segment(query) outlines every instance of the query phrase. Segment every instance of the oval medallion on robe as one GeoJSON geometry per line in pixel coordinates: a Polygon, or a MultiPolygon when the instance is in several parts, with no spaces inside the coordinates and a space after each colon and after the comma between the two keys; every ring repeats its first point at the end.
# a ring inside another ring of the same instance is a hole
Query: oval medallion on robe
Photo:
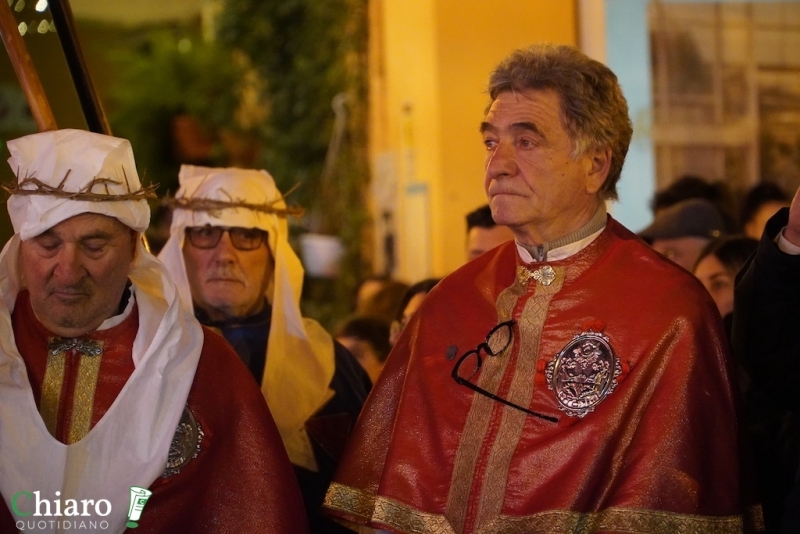
{"type": "Polygon", "coordinates": [[[178,424],[169,449],[167,464],[164,471],[160,477],[167,478],[178,474],[190,461],[198,456],[204,435],[203,429],[187,406],[185,406],[180,420],[178,424]]]}
{"type": "Polygon", "coordinates": [[[620,361],[615,355],[607,337],[590,330],[575,336],[546,367],[545,372],[549,389],[554,391],[561,410],[571,417],[583,417],[590,412],[612,392],[616,386],[616,379],[622,372],[620,361]]]}

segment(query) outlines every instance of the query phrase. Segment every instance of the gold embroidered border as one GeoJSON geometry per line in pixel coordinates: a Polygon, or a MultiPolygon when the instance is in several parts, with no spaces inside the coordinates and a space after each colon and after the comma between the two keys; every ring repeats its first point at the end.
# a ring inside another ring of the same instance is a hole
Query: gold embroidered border
{"type": "MultiPolygon", "coordinates": [[[[495,405],[495,401],[483,395],[475,394],[468,414],[454,460],[450,487],[444,515],[449,518],[457,532],[463,531],[468,505],[468,500],[483,439],[487,432],[491,413],[495,405]]],[[[507,355],[512,353],[518,340],[512,338],[512,344],[498,357],[485,357],[483,367],[477,383],[487,391],[496,391],[503,376],[509,359],[507,355]]],[[[509,320],[516,302],[527,290],[528,284],[515,277],[514,284],[502,291],[497,299],[498,323],[509,320]]]]}
{"type": "Polygon", "coordinates": [[[763,509],[761,504],[758,504],[747,507],[743,516],[744,528],[744,532],[751,533],[760,532],[764,532],[766,528],[763,515],[763,509]]]}
{"type": "Polygon", "coordinates": [[[100,346],[101,355],[87,355],[81,354],[79,359],[77,376],[73,398],[72,414],[68,437],[67,444],[75,443],[84,438],[90,429],[96,388],[99,376],[100,365],[102,360],[102,352],[103,346],[102,342],[98,342],[100,346]]]}
{"type": "MultiPolygon", "coordinates": [[[[559,292],[563,286],[565,271],[563,267],[556,267],[555,278],[550,285],[537,284],[534,295],[528,299],[520,316],[518,327],[520,341],[509,397],[510,402],[526,407],[530,406],[534,390],[534,378],[539,354],[541,335],[552,297],[559,292]]],[[[500,515],[505,498],[508,473],[513,456],[527,421],[530,416],[514,408],[509,407],[504,410],[499,430],[491,449],[479,497],[479,505],[475,523],[477,531],[500,515]]]]}
{"type": "MultiPolygon", "coordinates": [[[[742,532],[743,525],[741,516],[728,516],[718,517],[683,514],[651,510],[619,508],[611,508],[598,512],[582,513],[563,510],[548,511],[521,517],[500,516],[484,527],[477,530],[475,534],[548,534],[556,532],[567,534],[592,534],[602,530],[625,533],[674,534],[737,534],[742,532]]],[[[325,499],[325,506],[332,509],[344,511],[366,522],[371,521],[393,528],[405,533],[422,534],[455,534],[455,530],[443,515],[423,512],[393,499],[371,495],[358,489],[333,482],[325,499]]]]}
{"type": "Polygon", "coordinates": [[[444,516],[440,514],[433,514],[420,511],[396,500],[378,496],[375,503],[375,512],[373,518],[375,522],[397,529],[404,533],[411,534],[455,534],[456,532],[444,516]]]}
{"type": "Polygon", "coordinates": [[[65,369],[65,356],[64,352],[48,352],[48,355],[44,379],[43,379],[40,404],[40,414],[49,433],[54,437],[56,436],[59,406],[63,385],[65,369]]]}
{"type": "Polygon", "coordinates": [[[582,513],[567,511],[550,511],[522,517],[500,516],[484,529],[478,530],[479,534],[532,534],[556,532],[574,534],[590,534],[603,531],[631,533],[668,534],[737,534],[742,532],[742,520],[740,516],[713,517],[636,509],[610,508],[600,512],[590,513],[582,513]]]}
{"type": "Polygon", "coordinates": [[[332,481],[325,496],[323,506],[330,509],[344,511],[364,521],[369,521],[372,517],[375,506],[376,497],[359,489],[337,483],[332,481]]]}
{"type": "Polygon", "coordinates": [[[334,482],[332,482],[325,497],[323,506],[332,510],[342,511],[366,523],[372,522],[398,529],[405,533],[455,534],[455,532],[443,515],[423,512],[393,499],[384,497],[377,497],[362,490],[334,482]]]}

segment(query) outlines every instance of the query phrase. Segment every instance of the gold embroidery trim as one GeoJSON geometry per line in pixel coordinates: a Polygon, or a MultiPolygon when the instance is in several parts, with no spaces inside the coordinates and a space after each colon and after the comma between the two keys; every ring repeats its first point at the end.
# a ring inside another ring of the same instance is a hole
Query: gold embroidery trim
{"type": "Polygon", "coordinates": [[[372,517],[375,506],[375,496],[359,489],[337,483],[332,481],[325,496],[323,506],[330,509],[343,511],[353,515],[359,519],[365,521],[369,521],[372,517]]]}
{"type": "MultiPolygon", "coordinates": [[[[471,489],[483,439],[478,439],[477,436],[485,436],[487,432],[491,413],[494,407],[495,401],[483,395],[475,394],[472,401],[454,459],[450,488],[445,509],[446,516],[452,520],[454,529],[458,532],[463,531],[471,489]],[[464,436],[471,436],[471,439],[464,439],[464,436]]],[[[512,353],[514,345],[519,342],[514,338],[506,351],[495,357],[485,357],[481,373],[478,380],[479,386],[489,391],[496,391],[509,361],[508,354],[512,353]]],[[[527,291],[527,284],[516,278],[514,284],[501,292],[497,299],[498,323],[509,320],[515,303],[527,291]]]]}
{"type": "Polygon", "coordinates": [[[741,533],[743,528],[741,516],[724,516],[720,517],[693,515],[649,510],[618,508],[610,508],[600,512],[582,513],[567,511],[551,511],[520,517],[500,516],[485,528],[476,532],[480,534],[530,534],[559,532],[573,534],[591,534],[604,531],[661,534],[728,534],[741,533]]]}
{"type": "Polygon", "coordinates": [[[365,523],[372,522],[398,529],[405,533],[456,534],[444,515],[423,512],[391,498],[378,497],[359,489],[333,482],[330,486],[325,498],[323,506],[330,509],[342,511],[354,516],[365,523]]]}
{"type": "MultiPolygon", "coordinates": [[[[564,510],[555,510],[519,517],[499,516],[486,526],[476,530],[476,534],[547,534],[555,532],[570,534],[590,534],[602,531],[629,532],[659,534],[731,534],[742,532],[743,525],[741,516],[704,516],[649,510],[622,508],[610,508],[599,512],[582,513],[564,510]]],[[[372,521],[404,532],[420,534],[452,534],[456,532],[444,515],[424,512],[393,499],[371,495],[361,490],[333,482],[325,498],[325,507],[346,512],[365,522],[372,521]]]]}
{"type": "Polygon", "coordinates": [[[766,528],[763,515],[763,509],[761,504],[759,504],[750,506],[745,509],[743,520],[744,524],[744,532],[750,533],[753,532],[764,532],[766,528]]]}
{"type": "Polygon", "coordinates": [[[99,342],[101,355],[89,355],[81,354],[79,361],[77,376],[73,398],[72,414],[68,437],[67,444],[76,443],[85,437],[90,430],[96,388],[99,376],[100,365],[102,360],[103,343],[99,342]]]}
{"type": "MultiPolygon", "coordinates": [[[[530,406],[534,391],[534,378],[539,357],[541,336],[549,307],[553,296],[561,290],[565,276],[564,267],[558,267],[554,270],[555,276],[550,285],[537,284],[535,292],[526,302],[518,323],[518,329],[520,341],[508,397],[510,401],[524,407],[530,406]]],[[[478,511],[475,522],[476,530],[489,523],[501,513],[506,493],[508,474],[514,453],[521,437],[529,415],[514,408],[509,407],[503,410],[500,426],[489,455],[478,504],[478,511]]],[[[553,424],[542,422],[538,424],[549,425],[553,424]]],[[[500,314],[505,314],[507,310],[501,310],[500,314]]]]}
{"type": "Polygon", "coordinates": [[[64,378],[65,368],[65,353],[49,351],[42,388],[40,404],[40,414],[49,433],[56,438],[58,413],[64,378]]]}
{"type": "Polygon", "coordinates": [[[399,529],[400,531],[408,533],[445,534],[455,534],[456,532],[443,515],[422,512],[396,500],[383,497],[377,497],[373,520],[377,523],[399,529]]]}

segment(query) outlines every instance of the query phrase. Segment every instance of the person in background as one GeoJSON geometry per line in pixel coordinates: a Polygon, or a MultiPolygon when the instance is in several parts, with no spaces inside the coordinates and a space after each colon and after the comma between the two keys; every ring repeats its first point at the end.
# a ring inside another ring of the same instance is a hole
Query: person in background
{"type": "Polygon", "coordinates": [[[626,103],[615,75],[604,65],[567,46],[538,45],[512,53],[491,74],[488,91],[491,102],[480,127],[486,159],[484,185],[495,222],[509,226],[516,238],[469,262],[440,281],[425,298],[400,335],[361,414],[325,500],[327,512],[348,521],[398,532],[430,533],[529,532],[740,532],[743,526],[738,427],[732,364],[719,315],[705,289],[690,273],[663,258],[606,213],[606,200],[614,198],[632,131],[626,103]]]}
{"type": "Polygon", "coordinates": [[[747,236],[757,240],[761,239],[766,222],[779,210],[783,207],[788,207],[790,198],[778,185],[768,182],[762,182],[752,187],[745,195],[742,201],[740,213],[740,222],[742,230],[747,236]]]}
{"type": "Polygon", "coordinates": [[[390,341],[390,326],[383,321],[373,317],[356,317],[350,319],[337,329],[335,339],[350,351],[369,376],[372,384],[376,382],[391,348],[390,341]]]}
{"type": "Polygon", "coordinates": [[[397,307],[408,287],[406,283],[384,276],[370,276],[361,283],[357,291],[356,300],[353,315],[360,317],[373,317],[383,321],[388,325],[392,323],[397,307]]]}
{"type": "Polygon", "coordinates": [[[357,418],[370,386],[369,377],[348,351],[338,343],[315,321],[302,317],[299,306],[303,277],[303,266],[288,242],[287,216],[294,212],[287,207],[271,176],[263,170],[185,166],[179,172],[180,187],[172,203],[174,207],[170,237],[159,255],[176,283],[180,297],[204,325],[218,329],[234,348],[259,384],[276,422],[300,486],[309,516],[312,532],[336,533],[345,528],[319,514],[319,507],[350,430],[357,418]]]}
{"type": "Polygon", "coordinates": [[[491,209],[489,205],[484,205],[467,214],[466,218],[467,230],[467,238],[466,249],[467,261],[470,261],[490,250],[514,238],[512,231],[507,227],[503,225],[497,225],[492,218],[491,209]]]}
{"type": "Polygon", "coordinates": [[[673,205],[661,211],[650,225],[639,233],[640,237],[650,244],[652,248],[688,271],[691,271],[704,247],[713,239],[723,235],[725,230],[724,221],[719,211],[711,202],[701,199],[688,199],[673,205]]]}
{"type": "Polygon", "coordinates": [[[743,235],[721,236],[711,241],[701,252],[693,268],[693,273],[708,291],[717,306],[726,328],[726,332],[730,335],[734,297],[734,281],[739,271],[745,264],[750,256],[757,249],[758,241],[743,235]]]}
{"type": "Polygon", "coordinates": [[[737,221],[733,215],[733,195],[724,181],[710,182],[699,176],[688,174],[682,176],[664,188],[655,193],[650,205],[655,218],[664,210],[680,202],[691,199],[703,199],[708,201],[716,207],[722,217],[724,226],[724,233],[732,234],[740,232],[737,221]]]}
{"type": "Polygon", "coordinates": [[[394,345],[410,319],[421,305],[427,295],[440,280],[439,278],[429,278],[416,283],[409,287],[405,293],[397,309],[396,316],[391,325],[389,342],[393,347],[394,345]]]}
{"type": "Polygon", "coordinates": [[[800,533],[800,401],[800,336],[796,335],[800,314],[800,189],[788,208],[782,208],[767,222],[756,252],[741,270],[735,285],[732,342],[734,354],[747,373],[750,383],[746,401],[748,430],[752,438],[767,533],[800,533]]]}
{"type": "Polygon", "coordinates": [[[0,505],[0,532],[85,530],[92,523],[105,532],[124,532],[134,487],[152,490],[140,515],[132,526],[146,533],[305,532],[307,527],[299,491],[277,431],[263,398],[236,354],[220,336],[202,327],[180,300],[176,286],[164,268],[145,248],[141,237],[151,217],[147,201],[153,190],[141,186],[128,140],[77,130],[59,130],[39,133],[8,141],[9,161],[19,183],[7,184],[8,210],[15,232],[0,256],[0,329],[0,487],[5,503],[0,505]]]}

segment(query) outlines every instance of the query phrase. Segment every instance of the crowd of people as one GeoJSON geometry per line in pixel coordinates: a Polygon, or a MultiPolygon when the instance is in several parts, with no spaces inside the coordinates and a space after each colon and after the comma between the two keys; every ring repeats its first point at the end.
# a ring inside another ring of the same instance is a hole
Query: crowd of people
{"type": "Polygon", "coordinates": [[[722,186],[694,176],[683,177],[653,198],[654,222],[636,235],[605,210],[615,198],[632,131],[626,100],[612,70],[568,46],[538,45],[513,52],[489,75],[489,105],[479,125],[486,155],[484,186],[488,203],[466,215],[465,264],[448,276],[407,283],[378,275],[363,282],[354,311],[332,334],[300,311],[304,266],[289,244],[287,218],[296,214],[265,170],[181,166],[167,240],[155,258],[141,236],[148,227],[154,188],[141,185],[130,144],[124,139],[76,130],[45,131],[7,142],[17,182],[4,185],[15,233],[0,256],[0,470],[0,532],[193,532],[325,533],[381,531],[422,533],[555,532],[800,532],[800,405],[795,384],[800,372],[800,346],[792,328],[800,301],[800,199],[765,181],[735,204],[722,186]]]}

